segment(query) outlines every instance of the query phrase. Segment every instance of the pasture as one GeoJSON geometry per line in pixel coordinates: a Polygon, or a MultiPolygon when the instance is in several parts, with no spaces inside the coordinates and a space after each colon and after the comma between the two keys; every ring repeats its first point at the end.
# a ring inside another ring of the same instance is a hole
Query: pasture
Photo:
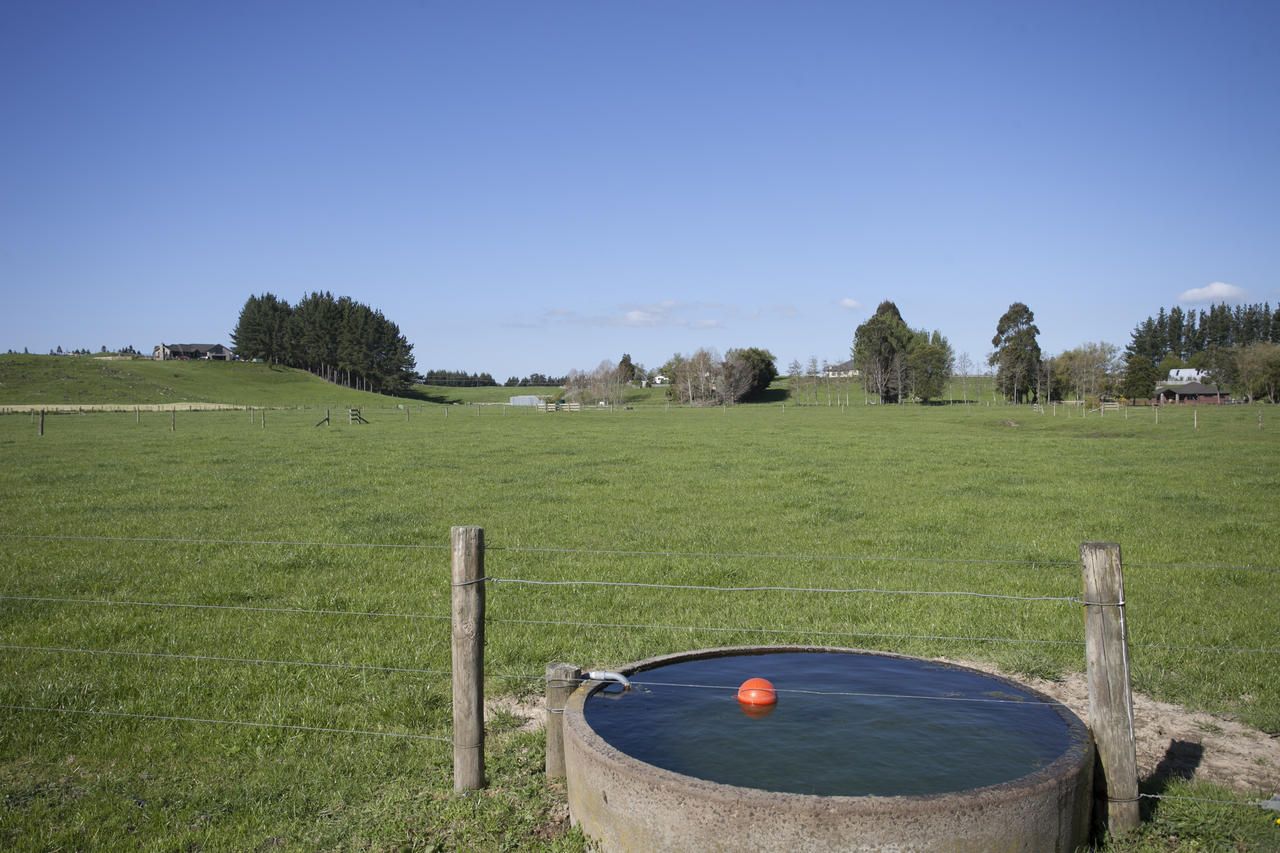
{"type": "MultiPolygon", "coordinates": [[[[1280,731],[1276,587],[1280,532],[1280,426],[1241,406],[1192,409],[1069,417],[1034,414],[1028,407],[754,406],[544,414],[496,407],[414,405],[409,412],[374,409],[368,425],[315,427],[316,411],[272,410],[265,425],[240,412],[168,413],[51,416],[42,438],[27,415],[1,416],[0,719],[0,847],[128,847],[144,849],[581,847],[560,822],[561,794],[543,784],[541,735],[518,731],[516,717],[499,711],[490,724],[489,789],[476,797],[453,797],[449,737],[448,528],[471,523],[486,528],[487,574],[496,578],[988,593],[1049,600],[1079,595],[1078,547],[1083,540],[1119,541],[1125,561],[1135,689],[1172,702],[1229,715],[1270,732],[1280,731]]],[[[605,666],[685,648],[751,642],[829,643],[995,663],[1008,671],[1049,677],[1083,668],[1081,607],[1073,602],[874,593],[760,593],[493,584],[489,589],[488,694],[518,698],[538,694],[547,661],[605,666]]],[[[1171,834],[1262,849],[1272,831],[1263,812],[1165,802],[1134,848],[1171,834]]]]}

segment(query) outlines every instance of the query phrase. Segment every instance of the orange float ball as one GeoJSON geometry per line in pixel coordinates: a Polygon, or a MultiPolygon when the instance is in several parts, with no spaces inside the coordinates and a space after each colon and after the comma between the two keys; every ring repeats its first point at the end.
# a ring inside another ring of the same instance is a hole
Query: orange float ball
{"type": "Polygon", "coordinates": [[[777,695],[774,686],[765,678],[754,677],[747,680],[740,685],[737,695],[738,701],[744,705],[757,706],[770,706],[777,703],[777,695]]]}

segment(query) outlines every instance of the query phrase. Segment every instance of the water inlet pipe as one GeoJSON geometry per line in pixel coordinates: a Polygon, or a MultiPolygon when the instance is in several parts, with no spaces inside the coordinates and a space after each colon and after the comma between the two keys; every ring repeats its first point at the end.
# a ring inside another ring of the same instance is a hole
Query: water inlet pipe
{"type": "Polygon", "coordinates": [[[631,683],[628,678],[620,673],[611,671],[591,671],[585,674],[588,680],[610,681],[620,684],[625,692],[630,691],[632,687],[631,683]]]}

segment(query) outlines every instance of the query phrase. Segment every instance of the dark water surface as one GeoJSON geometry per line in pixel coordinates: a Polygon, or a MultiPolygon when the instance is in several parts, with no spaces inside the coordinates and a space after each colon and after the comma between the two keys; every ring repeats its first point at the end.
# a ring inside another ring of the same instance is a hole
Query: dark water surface
{"type": "Polygon", "coordinates": [[[1027,690],[978,673],[929,662],[867,654],[788,652],[698,659],[666,665],[634,674],[635,691],[613,698],[595,694],[586,701],[585,716],[592,728],[614,747],[648,764],[711,781],[774,791],[829,795],[913,795],[949,792],[1011,781],[1053,762],[1073,744],[1071,730],[1055,708],[1027,690]],[[769,679],[780,693],[773,712],[761,717],[748,716],[735,698],[738,685],[753,675],[769,679]],[[887,694],[895,696],[810,695],[787,690],[887,694]],[[1002,702],[960,701],[956,699],[1011,700],[1002,702]],[[714,685],[717,689],[681,685],[714,685]]]}

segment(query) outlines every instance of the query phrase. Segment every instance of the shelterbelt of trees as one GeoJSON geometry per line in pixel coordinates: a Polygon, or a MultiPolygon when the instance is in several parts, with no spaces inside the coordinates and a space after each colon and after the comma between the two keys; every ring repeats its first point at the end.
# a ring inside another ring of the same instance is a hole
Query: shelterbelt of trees
{"type": "Polygon", "coordinates": [[[401,333],[397,325],[377,310],[344,296],[335,298],[330,292],[315,292],[305,296],[294,306],[270,293],[247,298],[231,337],[234,351],[241,359],[256,359],[306,370],[340,384],[373,392],[395,394],[407,391],[415,379],[412,346],[401,333]]]}
{"type": "Polygon", "coordinates": [[[1224,303],[1211,306],[1208,310],[1186,311],[1176,306],[1167,310],[1163,308],[1137,325],[1124,355],[1124,378],[1121,389],[1127,397],[1151,397],[1156,382],[1163,380],[1173,368],[1194,368],[1203,371],[1215,383],[1251,399],[1266,397],[1275,403],[1280,382],[1280,305],[1273,312],[1269,303],[1229,306],[1224,303]]]}

